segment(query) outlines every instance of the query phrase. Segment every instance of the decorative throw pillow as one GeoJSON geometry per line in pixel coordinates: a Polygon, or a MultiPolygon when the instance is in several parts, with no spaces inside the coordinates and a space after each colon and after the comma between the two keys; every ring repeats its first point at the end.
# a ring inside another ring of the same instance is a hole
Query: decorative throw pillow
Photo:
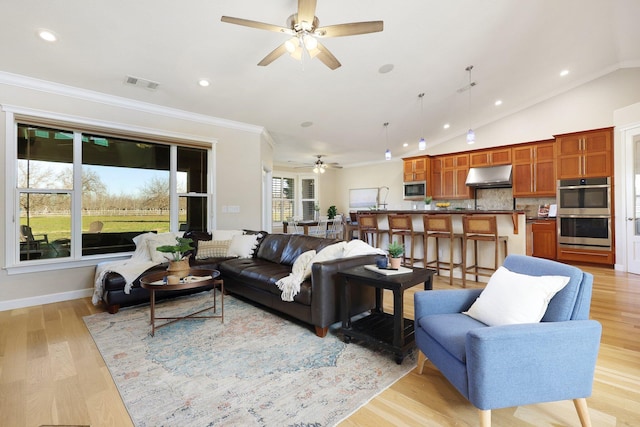
{"type": "Polygon", "coordinates": [[[324,248],[317,252],[308,265],[306,269],[309,270],[304,272],[307,277],[311,275],[311,268],[312,264],[341,258],[343,257],[344,250],[347,244],[346,242],[340,242],[328,246],[324,248]]]}
{"type": "Polygon", "coordinates": [[[210,240],[219,241],[230,240],[235,236],[244,234],[244,230],[213,230],[211,234],[212,234],[212,239],[210,240]]]}
{"type": "Polygon", "coordinates": [[[536,323],[540,321],[546,312],[549,302],[556,293],[566,286],[571,278],[564,276],[531,276],[512,272],[502,266],[493,274],[484,290],[465,314],[490,326],[527,323],[536,323]]]}
{"type": "Polygon", "coordinates": [[[136,248],[131,258],[133,260],[142,262],[147,261],[151,261],[151,259],[148,247],[148,239],[153,236],[157,236],[155,233],[147,232],[148,233],[143,233],[136,236],[132,239],[136,247],[136,248]]]}
{"type": "Polygon", "coordinates": [[[358,256],[362,255],[381,254],[385,254],[384,250],[377,248],[375,248],[363,241],[358,239],[355,239],[348,242],[345,248],[343,256],[344,258],[358,256]]]}
{"type": "Polygon", "coordinates": [[[157,251],[157,247],[165,245],[177,245],[176,237],[175,233],[167,232],[169,233],[162,233],[156,234],[147,238],[147,244],[151,260],[157,263],[162,263],[167,262],[171,259],[172,255],[168,253],[164,253],[157,251]]]}
{"type": "Polygon", "coordinates": [[[232,237],[229,247],[227,255],[230,256],[236,256],[240,258],[251,258],[257,246],[258,239],[258,235],[236,235],[232,237]]]}
{"type": "Polygon", "coordinates": [[[211,258],[216,258],[227,257],[229,247],[231,243],[231,240],[199,240],[198,243],[198,248],[196,258],[199,260],[211,258]]]}

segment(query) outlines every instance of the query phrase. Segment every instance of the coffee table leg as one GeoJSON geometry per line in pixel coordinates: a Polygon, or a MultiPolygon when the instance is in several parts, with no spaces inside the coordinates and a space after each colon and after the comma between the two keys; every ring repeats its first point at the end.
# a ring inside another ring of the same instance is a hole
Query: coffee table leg
{"type": "Polygon", "coordinates": [[[152,338],[154,336],[155,332],[155,290],[151,289],[150,292],[150,321],[152,329],[151,334],[152,338]]]}

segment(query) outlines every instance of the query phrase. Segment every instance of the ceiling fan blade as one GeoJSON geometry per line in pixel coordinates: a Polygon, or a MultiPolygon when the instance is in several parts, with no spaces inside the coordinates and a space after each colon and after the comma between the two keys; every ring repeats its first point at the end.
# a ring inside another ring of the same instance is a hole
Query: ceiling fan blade
{"type": "Polygon", "coordinates": [[[298,0],[298,22],[305,21],[309,23],[313,23],[315,15],[317,0],[298,0]]]}
{"type": "Polygon", "coordinates": [[[268,65],[275,60],[287,52],[286,48],[284,43],[283,43],[271,52],[260,61],[257,65],[261,66],[265,66],[268,65]]]}
{"type": "Polygon", "coordinates": [[[293,31],[288,28],[270,24],[239,18],[225,16],[221,16],[221,21],[224,22],[243,26],[276,32],[288,34],[292,35],[293,31]]]}
{"type": "Polygon", "coordinates": [[[321,52],[316,56],[321,61],[328,67],[332,70],[334,70],[342,65],[337,59],[325,46],[318,42],[317,49],[321,52]]]}
{"type": "Polygon", "coordinates": [[[383,31],[383,21],[369,21],[367,22],[362,22],[333,25],[317,28],[314,33],[317,37],[336,37],[356,35],[383,31]]]}

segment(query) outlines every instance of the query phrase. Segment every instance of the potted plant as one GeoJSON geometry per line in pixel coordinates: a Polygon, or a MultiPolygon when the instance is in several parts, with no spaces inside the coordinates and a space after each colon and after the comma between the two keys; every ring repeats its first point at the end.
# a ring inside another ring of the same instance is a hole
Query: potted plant
{"type": "Polygon", "coordinates": [[[185,253],[195,248],[191,245],[194,241],[190,238],[176,237],[177,245],[165,245],[157,247],[156,250],[160,252],[170,254],[170,257],[165,256],[169,261],[169,266],[167,270],[170,274],[179,276],[181,278],[187,276],[190,268],[188,260],[190,255],[185,256],[185,253]]]}
{"type": "Polygon", "coordinates": [[[432,196],[425,196],[424,199],[425,206],[425,210],[431,210],[431,204],[433,199],[432,196]]]}
{"type": "Polygon", "coordinates": [[[328,219],[334,219],[337,214],[337,209],[335,205],[331,205],[328,209],[327,211],[328,219]]]}
{"type": "Polygon", "coordinates": [[[389,253],[390,258],[389,263],[390,261],[390,267],[397,270],[400,266],[402,260],[402,256],[404,252],[404,246],[399,243],[394,241],[390,243],[387,249],[389,253]]]}

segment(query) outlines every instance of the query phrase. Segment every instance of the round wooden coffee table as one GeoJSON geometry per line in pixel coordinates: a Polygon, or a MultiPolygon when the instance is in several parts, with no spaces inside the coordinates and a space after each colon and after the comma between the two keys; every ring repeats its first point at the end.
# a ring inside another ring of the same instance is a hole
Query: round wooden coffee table
{"type": "Polygon", "coordinates": [[[163,271],[151,273],[141,277],[140,282],[142,288],[147,289],[150,293],[150,314],[151,336],[155,336],[155,330],[181,320],[189,319],[220,318],[224,324],[224,284],[222,279],[219,279],[220,271],[208,269],[191,268],[188,276],[176,284],[170,284],[166,283],[167,276],[171,275],[168,271],[163,271]],[[179,317],[155,317],[155,291],[179,291],[208,286],[213,285],[213,304],[195,312],[179,317]],[[217,314],[216,296],[218,287],[220,288],[220,314],[217,314]],[[209,310],[213,310],[214,315],[206,316],[199,316],[199,314],[209,310]],[[169,320],[161,325],[155,325],[155,320],[169,320]]]}

